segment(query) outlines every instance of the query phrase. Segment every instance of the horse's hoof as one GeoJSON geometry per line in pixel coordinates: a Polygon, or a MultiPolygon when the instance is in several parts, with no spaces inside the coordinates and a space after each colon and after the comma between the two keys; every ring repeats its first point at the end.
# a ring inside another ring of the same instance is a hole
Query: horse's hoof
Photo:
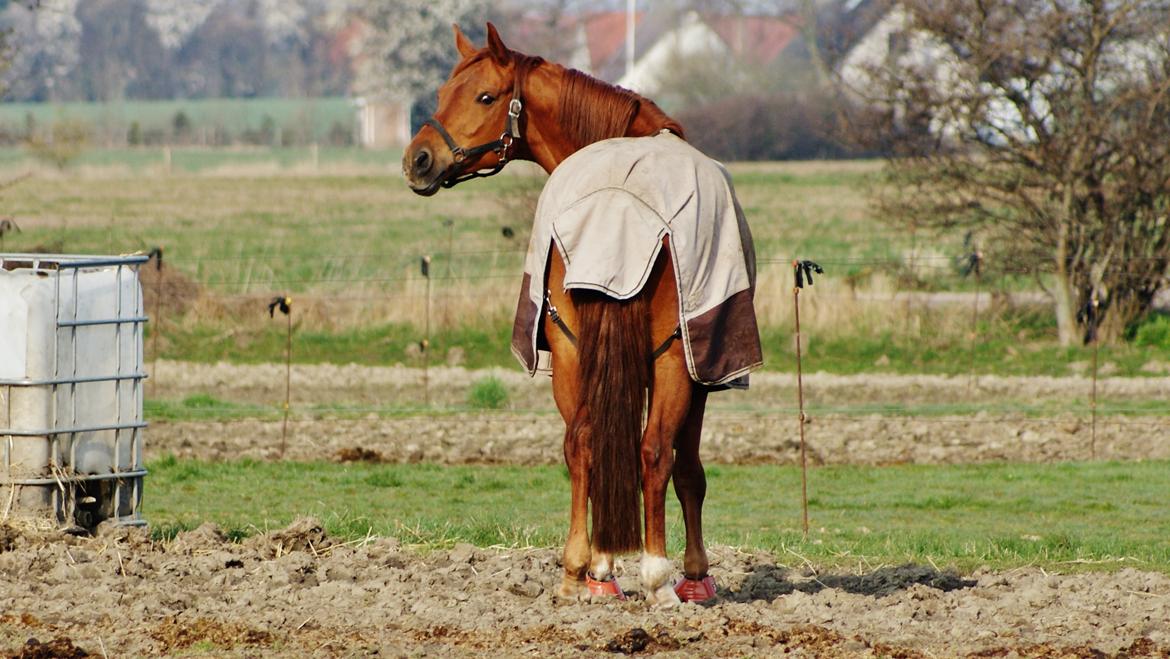
{"type": "Polygon", "coordinates": [[[666,583],[647,595],[647,601],[653,606],[664,608],[672,608],[681,604],[681,600],[671,585],[666,583]]]}
{"type": "Polygon", "coordinates": [[[716,597],[716,583],[712,576],[708,575],[700,579],[692,579],[684,577],[677,582],[674,587],[674,591],[680,600],[686,602],[702,602],[716,597]]]}
{"type": "Polygon", "coordinates": [[[604,581],[597,581],[587,574],[586,579],[586,586],[591,597],[615,597],[620,600],[625,601],[627,597],[618,584],[617,579],[612,577],[604,581]]]}
{"type": "Polygon", "coordinates": [[[589,593],[584,581],[565,577],[560,587],[557,592],[557,596],[562,599],[572,601],[587,601],[589,598],[589,593]]]}

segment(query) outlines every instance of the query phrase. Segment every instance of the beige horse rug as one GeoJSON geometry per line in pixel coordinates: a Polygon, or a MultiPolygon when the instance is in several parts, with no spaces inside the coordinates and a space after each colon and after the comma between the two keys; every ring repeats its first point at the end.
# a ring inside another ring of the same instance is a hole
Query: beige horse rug
{"type": "Polygon", "coordinates": [[[747,372],[763,363],[754,305],[755,261],[751,235],[725,169],[674,134],[664,132],[651,137],[610,139],[588,146],[563,161],[550,176],[539,199],[513,332],[512,351],[531,373],[548,368],[547,347],[540,330],[541,312],[545,306],[546,267],[554,244],[566,266],[565,289],[593,289],[622,300],[636,295],[646,282],[667,236],[678,287],[680,332],[690,375],[695,382],[713,386],[747,386],[747,372]]]}

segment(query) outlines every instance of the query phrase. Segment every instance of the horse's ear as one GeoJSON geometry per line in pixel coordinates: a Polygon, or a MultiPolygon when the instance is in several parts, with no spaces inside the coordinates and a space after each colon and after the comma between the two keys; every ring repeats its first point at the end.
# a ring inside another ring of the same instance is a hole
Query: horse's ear
{"type": "Polygon", "coordinates": [[[494,25],[490,21],[487,24],[487,48],[496,62],[502,65],[507,64],[511,59],[511,54],[507,47],[499,35],[494,25]]]}
{"type": "Polygon", "coordinates": [[[452,24],[455,37],[455,43],[458,51],[463,58],[469,57],[479,51],[472,43],[469,38],[465,35],[457,24],[452,24]]]}

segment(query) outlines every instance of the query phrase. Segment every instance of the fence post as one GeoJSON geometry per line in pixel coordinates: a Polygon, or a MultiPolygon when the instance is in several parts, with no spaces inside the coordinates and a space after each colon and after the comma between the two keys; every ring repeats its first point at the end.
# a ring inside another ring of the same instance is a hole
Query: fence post
{"type": "Polygon", "coordinates": [[[1094,291],[1090,302],[1091,308],[1089,314],[1090,334],[1093,345],[1092,372],[1091,406],[1091,427],[1090,456],[1092,460],[1096,458],[1095,452],[1097,417],[1097,395],[1099,356],[1099,343],[1097,327],[1098,317],[1099,299],[1096,291],[1094,291]]]}
{"type": "Polygon", "coordinates": [[[5,247],[5,235],[10,232],[19,232],[21,231],[19,227],[12,218],[4,218],[0,220],[0,251],[4,251],[5,247]]]}
{"type": "Polygon", "coordinates": [[[285,456],[287,441],[287,428],[290,406],[291,374],[291,309],[292,297],[282,295],[273,298],[268,305],[269,317],[274,317],[275,310],[279,309],[286,317],[286,387],[283,414],[282,432],[280,454],[281,460],[285,456]]]}
{"type": "Polygon", "coordinates": [[[973,388],[975,377],[974,364],[978,333],[979,298],[981,290],[981,279],[983,259],[983,253],[976,248],[967,257],[967,265],[966,274],[975,274],[975,289],[972,312],[971,336],[970,341],[968,391],[973,388]]]}
{"type": "Polygon", "coordinates": [[[801,486],[802,523],[803,535],[807,539],[808,533],[807,468],[807,455],[805,429],[806,417],[804,409],[802,374],[801,341],[801,335],[799,309],[799,294],[804,285],[804,279],[807,278],[810,287],[813,283],[812,272],[823,273],[823,269],[817,263],[807,260],[793,260],[795,285],[793,289],[797,375],[801,472],[801,486]]]}
{"type": "Polygon", "coordinates": [[[155,259],[156,271],[154,317],[154,327],[151,338],[151,350],[152,358],[151,375],[153,379],[158,377],[157,363],[159,355],[158,350],[158,339],[162,329],[162,315],[163,279],[164,275],[163,264],[163,249],[160,245],[149,250],[148,256],[155,259]]]}
{"type": "Polygon", "coordinates": [[[429,408],[429,351],[431,327],[431,282],[429,269],[433,258],[429,255],[424,255],[420,261],[420,271],[426,282],[425,319],[425,334],[420,346],[423,358],[424,370],[424,405],[429,408]]]}

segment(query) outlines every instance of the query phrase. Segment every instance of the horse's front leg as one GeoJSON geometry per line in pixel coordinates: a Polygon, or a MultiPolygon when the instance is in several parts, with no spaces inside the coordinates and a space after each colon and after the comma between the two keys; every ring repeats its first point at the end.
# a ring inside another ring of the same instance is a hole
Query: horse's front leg
{"type": "Polygon", "coordinates": [[[565,423],[564,455],[570,478],[571,501],[569,530],[563,554],[564,573],[559,591],[560,596],[573,599],[587,597],[585,578],[591,556],[587,522],[588,516],[588,482],[591,459],[589,422],[587,418],[577,418],[579,412],[584,415],[585,410],[578,405],[578,390],[575,353],[571,345],[557,345],[564,342],[554,335],[549,337],[553,348],[553,392],[555,401],[565,423]]]}
{"type": "Polygon", "coordinates": [[[674,459],[674,442],[679,435],[691,404],[692,384],[686,369],[681,347],[677,344],[658,359],[654,366],[654,375],[646,426],[642,441],[643,498],[645,519],[645,544],[640,573],[643,588],[650,603],[665,606],[677,605],[680,601],[675,592],[671,578],[673,569],[666,555],[665,492],[671,476],[674,459]]]}

